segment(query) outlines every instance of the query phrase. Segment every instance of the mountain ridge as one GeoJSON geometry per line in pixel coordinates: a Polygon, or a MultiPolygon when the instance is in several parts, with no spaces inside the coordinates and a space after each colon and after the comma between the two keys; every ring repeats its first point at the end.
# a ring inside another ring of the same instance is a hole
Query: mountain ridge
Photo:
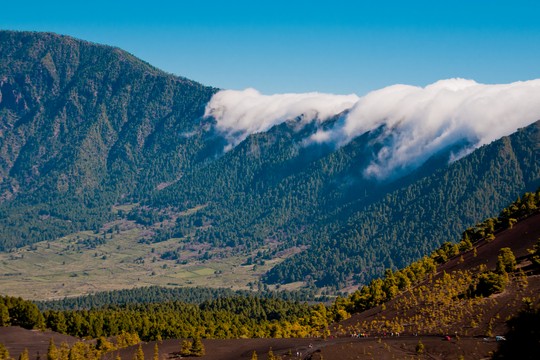
{"type": "Polygon", "coordinates": [[[467,147],[466,142],[457,143],[436,153],[425,164],[404,176],[381,181],[365,177],[364,170],[382,145],[379,134],[391,131],[382,127],[363,133],[341,148],[327,144],[308,143],[304,140],[340,119],[340,115],[324,122],[294,118],[252,135],[225,153],[227,139],[216,128],[216,119],[204,116],[206,104],[218,90],[163,72],[121,50],[53,34],[5,32],[0,32],[0,235],[0,250],[8,250],[42,241],[53,241],[65,235],[80,237],[83,229],[107,239],[114,227],[120,236],[136,225],[140,237],[129,241],[150,245],[166,242],[168,247],[155,255],[156,261],[170,266],[172,260],[200,265],[230,257],[241,258],[247,266],[273,266],[261,280],[274,286],[300,282],[307,287],[327,287],[334,291],[367,282],[390,268],[395,268],[419,258],[487,216],[492,216],[520,194],[540,186],[539,122],[481,148],[449,165],[444,158],[467,147]]]}
{"type": "MultiPolygon", "coordinates": [[[[172,139],[173,133],[192,132],[198,128],[207,101],[216,90],[185,79],[167,74],[116,48],[94,44],[54,34],[0,32],[2,62],[0,69],[3,77],[1,109],[3,134],[0,145],[3,166],[0,172],[4,199],[14,198],[22,202],[21,207],[55,199],[59,208],[74,207],[80,201],[88,207],[105,204],[109,206],[139,189],[131,189],[125,185],[140,183],[152,186],[175,179],[193,158],[190,148],[200,140],[196,136],[172,139]],[[166,170],[156,171],[156,167],[164,164],[166,170]],[[159,176],[150,176],[144,173],[153,173],[159,176]]],[[[109,218],[105,208],[86,215],[93,227],[109,218]]],[[[44,237],[48,239],[67,230],[61,230],[44,237]]],[[[30,206],[23,212],[39,213],[30,206]]],[[[74,229],[79,228],[65,223],[59,225],[74,229]]],[[[71,222],[78,222],[73,216],[71,222]]]]}

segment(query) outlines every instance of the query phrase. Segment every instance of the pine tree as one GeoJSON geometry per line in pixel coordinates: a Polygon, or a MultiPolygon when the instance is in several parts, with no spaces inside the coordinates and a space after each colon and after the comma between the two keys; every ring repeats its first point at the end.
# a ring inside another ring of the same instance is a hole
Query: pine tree
{"type": "Polygon", "coordinates": [[[515,271],[517,262],[515,256],[510,248],[506,247],[500,249],[499,252],[498,259],[496,267],[496,271],[500,274],[502,274],[515,271]]]}
{"type": "Polygon", "coordinates": [[[9,360],[10,358],[9,352],[5,346],[1,343],[0,344],[0,360],[9,360]]]}
{"type": "Polygon", "coordinates": [[[417,344],[415,349],[417,354],[423,354],[425,349],[425,347],[423,343],[422,343],[420,339],[417,344]]]}
{"type": "Polygon", "coordinates": [[[156,341],[154,348],[153,360],[159,360],[159,351],[158,344],[156,341]]]}
{"type": "Polygon", "coordinates": [[[144,353],[142,349],[142,345],[140,343],[138,347],[138,348],[135,354],[134,360],[144,360],[144,353]]]}
{"type": "Polygon", "coordinates": [[[535,265],[540,266],[540,237],[533,247],[533,249],[530,249],[528,250],[531,255],[531,260],[535,265]]]}
{"type": "Polygon", "coordinates": [[[204,356],[205,354],[205,349],[203,344],[201,338],[197,337],[198,338],[193,339],[191,350],[191,354],[194,356],[204,356]]]}
{"type": "Polygon", "coordinates": [[[58,352],[58,359],[61,360],[68,360],[69,352],[69,347],[67,343],[63,342],[62,343],[58,352]]]}
{"type": "Polygon", "coordinates": [[[53,338],[51,336],[49,343],[47,355],[47,360],[58,360],[58,351],[55,345],[53,338]]]}
{"type": "Polygon", "coordinates": [[[183,340],[181,344],[181,348],[180,353],[181,356],[187,356],[191,355],[192,342],[189,340],[183,340]]]}
{"type": "Polygon", "coordinates": [[[79,360],[79,356],[77,355],[77,351],[72,347],[69,351],[68,356],[68,360],[79,360]]]}
{"type": "Polygon", "coordinates": [[[29,358],[28,349],[24,349],[24,350],[19,356],[18,360],[29,360],[29,358]]]}
{"type": "Polygon", "coordinates": [[[9,310],[7,306],[0,302],[0,326],[8,326],[10,325],[10,321],[9,310]]]}

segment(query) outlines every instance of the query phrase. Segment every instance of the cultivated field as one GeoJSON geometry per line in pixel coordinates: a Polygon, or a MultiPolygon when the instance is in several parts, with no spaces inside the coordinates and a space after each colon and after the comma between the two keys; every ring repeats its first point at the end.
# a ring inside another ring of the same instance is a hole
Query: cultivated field
{"type": "Polygon", "coordinates": [[[108,224],[99,232],[86,231],[73,234],[51,242],[42,242],[5,253],[0,253],[0,294],[19,296],[31,300],[44,300],[83,295],[94,292],[154,285],[179,287],[194,286],[217,287],[226,287],[234,289],[248,289],[256,284],[260,275],[288,256],[292,255],[294,251],[262,264],[252,265],[244,265],[248,256],[233,255],[226,249],[212,249],[207,245],[189,243],[187,238],[173,238],[159,243],[149,244],[142,242],[151,230],[126,220],[122,220],[108,224]],[[161,259],[161,255],[166,252],[176,250],[180,256],[174,260],[161,259]],[[206,252],[209,259],[202,259],[206,252]]]}

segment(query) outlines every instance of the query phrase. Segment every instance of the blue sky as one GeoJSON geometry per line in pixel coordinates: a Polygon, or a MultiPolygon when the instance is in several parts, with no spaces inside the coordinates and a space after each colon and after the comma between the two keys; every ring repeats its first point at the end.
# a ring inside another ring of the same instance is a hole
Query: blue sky
{"type": "Polygon", "coordinates": [[[398,83],[425,85],[444,78],[461,77],[485,83],[503,83],[540,78],[540,1],[459,0],[451,1],[262,1],[113,1],[96,0],[89,2],[67,1],[3,1],[0,12],[0,29],[50,31],[70,35],[87,40],[120,47],[166,71],[217,87],[229,89],[255,88],[264,93],[319,91],[342,94],[354,93],[362,95],[371,90],[398,83]]]}

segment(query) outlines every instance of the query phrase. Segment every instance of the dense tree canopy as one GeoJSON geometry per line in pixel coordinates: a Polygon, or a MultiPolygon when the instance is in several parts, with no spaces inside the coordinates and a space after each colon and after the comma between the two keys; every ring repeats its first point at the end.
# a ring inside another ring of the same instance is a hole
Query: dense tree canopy
{"type": "MultiPolygon", "coordinates": [[[[263,279],[268,285],[302,281],[311,286],[339,289],[352,284],[364,284],[383,275],[386,269],[398,269],[424,257],[482,219],[493,216],[520,194],[535,189],[540,183],[539,122],[481,148],[448,165],[449,156],[468,147],[463,143],[443,150],[413,172],[379,181],[365,176],[364,170],[373,158],[381,132],[392,130],[383,127],[364,133],[342,147],[305,143],[307,138],[340,118],[331,119],[322,124],[314,119],[299,127],[299,119],[291,119],[262,133],[252,134],[230,151],[224,152],[226,141],[215,128],[215,119],[203,117],[206,104],[217,89],[163,72],[121,50],[53,34],[0,31],[0,127],[0,251],[51,239],[84,229],[98,232],[110,220],[131,221],[146,229],[142,244],[180,238],[191,244],[207,246],[220,251],[200,253],[197,260],[211,260],[212,256],[243,256],[251,264],[262,263],[286,251],[295,253],[269,271],[263,279]]],[[[159,254],[162,258],[183,261],[175,249],[159,254]]],[[[89,239],[84,246],[98,246],[103,238],[89,239]]],[[[504,226],[512,226],[517,217],[507,217],[504,226]]],[[[479,231],[470,233],[469,241],[484,235],[479,231]]],[[[487,222],[484,231],[503,225],[487,222]]]]}

